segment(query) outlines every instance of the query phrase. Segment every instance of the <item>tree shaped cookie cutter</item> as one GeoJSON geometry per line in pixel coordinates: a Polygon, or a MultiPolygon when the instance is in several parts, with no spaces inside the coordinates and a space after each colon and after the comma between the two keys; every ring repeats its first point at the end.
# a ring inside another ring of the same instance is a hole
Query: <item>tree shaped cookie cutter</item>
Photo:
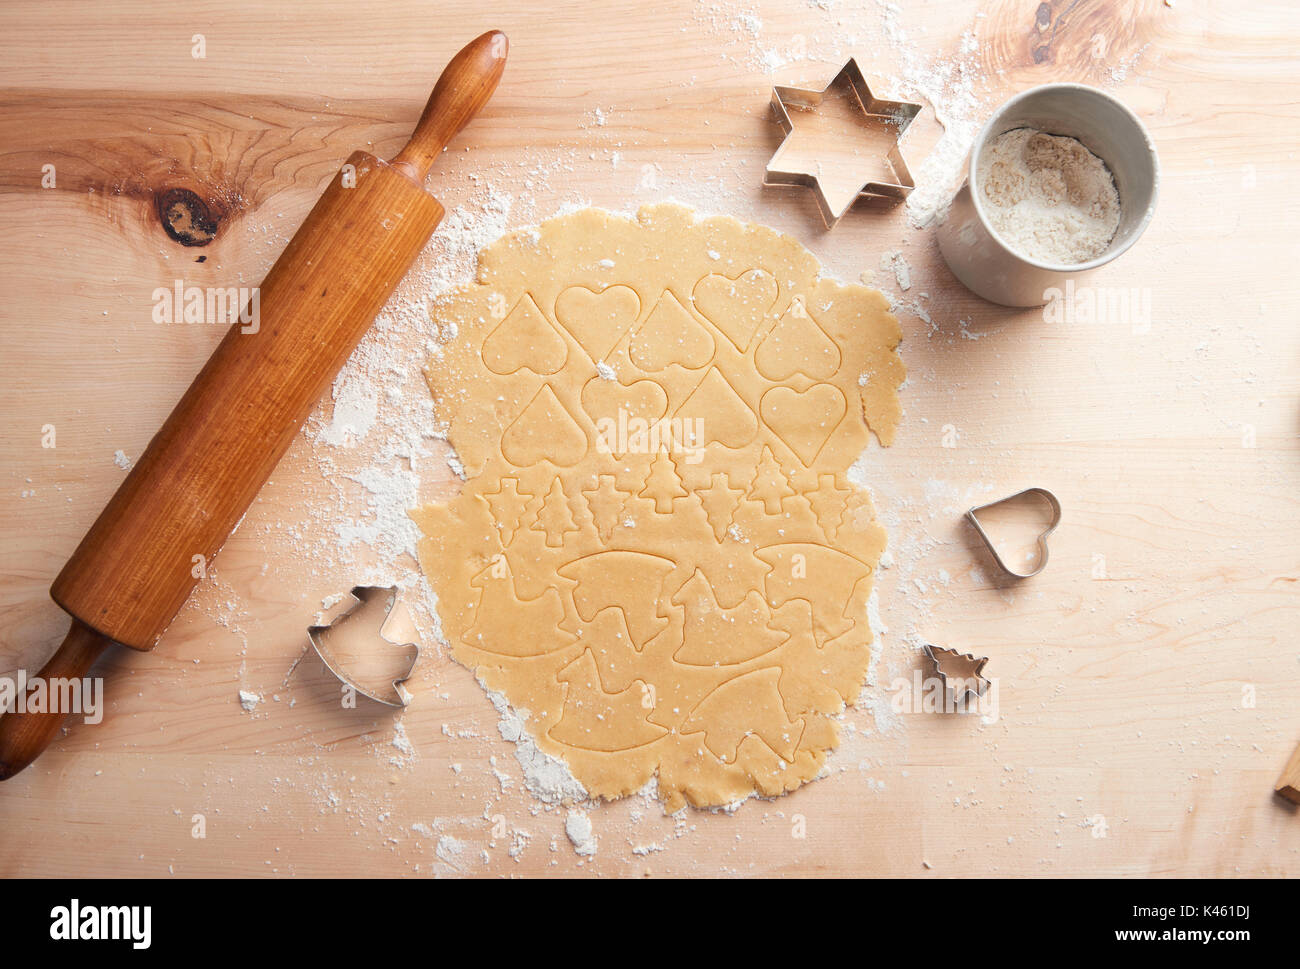
{"type": "Polygon", "coordinates": [[[989,686],[989,680],[981,674],[988,661],[988,657],[977,657],[970,653],[962,654],[955,650],[924,643],[921,646],[934,667],[935,672],[944,687],[952,689],[954,701],[970,693],[981,698],[989,686]]]}
{"type": "Polygon", "coordinates": [[[408,680],[421,651],[416,643],[395,643],[382,634],[397,601],[397,587],[355,586],[350,591],[351,604],[324,624],[312,625],[307,631],[309,641],[324,664],[339,680],[359,694],[381,704],[396,708],[404,708],[408,701],[407,694],[399,687],[408,680]],[[404,672],[392,681],[392,696],[384,696],[352,674],[344,657],[330,647],[328,632],[343,624],[372,599],[381,595],[388,596],[388,601],[384,611],[385,619],[375,631],[376,639],[397,650],[406,651],[409,659],[404,672]]]}
{"type": "Polygon", "coordinates": [[[833,79],[820,91],[774,85],[772,96],[773,109],[786,136],[765,168],[764,185],[792,185],[812,188],[827,228],[833,228],[858,198],[904,199],[916,185],[901,152],[898,141],[912,120],[921,110],[921,104],[878,98],[873,94],[855,58],[850,58],[833,79]],[[814,108],[821,104],[828,94],[840,84],[848,84],[864,114],[870,118],[886,122],[898,130],[887,156],[894,180],[864,179],[851,186],[856,190],[839,206],[832,206],[822,182],[829,177],[820,164],[810,168],[782,167],[782,157],[790,146],[795,128],[787,106],[814,108]]]}

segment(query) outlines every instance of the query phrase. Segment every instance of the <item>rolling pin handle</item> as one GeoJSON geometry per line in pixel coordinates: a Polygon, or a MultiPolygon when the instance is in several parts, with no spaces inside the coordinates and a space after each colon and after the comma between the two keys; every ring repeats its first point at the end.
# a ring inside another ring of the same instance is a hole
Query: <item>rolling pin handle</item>
{"type": "Polygon", "coordinates": [[[482,34],[457,53],[444,70],[434,88],[411,138],[391,163],[418,183],[422,183],[442,149],[478,112],[492,95],[503,73],[509,45],[505,33],[494,30],[482,34]]]}
{"type": "Polygon", "coordinates": [[[1300,806],[1300,746],[1296,746],[1287,765],[1275,786],[1275,792],[1282,797],[1300,806]]]}
{"type": "MultiPolygon", "coordinates": [[[[54,712],[10,712],[0,716],[0,781],[6,780],[23,770],[43,751],[59,732],[67,715],[66,711],[54,712]]],[[[37,675],[48,684],[56,679],[81,679],[87,676],[98,658],[112,641],[74,619],[64,642],[37,675]]]]}

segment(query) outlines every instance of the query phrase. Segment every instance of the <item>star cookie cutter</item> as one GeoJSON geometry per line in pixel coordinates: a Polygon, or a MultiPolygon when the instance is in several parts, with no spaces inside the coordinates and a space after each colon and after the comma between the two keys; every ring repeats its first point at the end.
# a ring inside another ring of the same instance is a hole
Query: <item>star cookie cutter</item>
{"type": "Polygon", "coordinates": [[[395,643],[384,636],[383,631],[397,601],[397,587],[357,586],[350,590],[351,605],[336,614],[327,623],[310,626],[307,631],[308,639],[325,666],[343,683],[359,694],[386,706],[400,708],[407,706],[409,696],[399,687],[409,679],[421,652],[416,643],[395,643]],[[389,597],[384,609],[384,620],[375,631],[375,635],[384,644],[406,652],[410,662],[404,663],[405,672],[391,681],[392,696],[383,695],[351,672],[347,655],[331,646],[329,633],[344,624],[355,613],[381,595],[389,597]]]}
{"type": "Polygon", "coordinates": [[[855,58],[850,58],[833,79],[820,91],[774,85],[771,103],[786,137],[765,168],[764,185],[793,185],[812,188],[828,230],[833,228],[858,198],[904,199],[916,185],[901,153],[898,142],[911,121],[921,110],[921,104],[877,98],[873,94],[855,58]],[[886,122],[898,129],[887,158],[894,176],[894,181],[867,180],[857,184],[856,189],[836,210],[827,197],[822,181],[821,165],[816,166],[817,170],[788,170],[781,167],[780,161],[790,142],[795,128],[786,105],[808,108],[819,106],[828,93],[842,83],[847,84],[867,118],[886,122]]]}
{"type": "Polygon", "coordinates": [[[923,643],[922,648],[933,665],[935,672],[945,689],[952,688],[954,701],[972,692],[978,699],[989,689],[990,681],[981,674],[988,661],[988,657],[977,657],[970,653],[962,654],[955,650],[923,643]]]}
{"type": "Polygon", "coordinates": [[[967,511],[965,516],[975,529],[989,550],[996,564],[1008,575],[1018,580],[1032,577],[1043,571],[1048,562],[1049,551],[1047,540],[1060,523],[1062,512],[1060,502],[1052,492],[1040,487],[1032,487],[1003,498],[974,507],[967,511]],[[978,513],[993,507],[1027,495],[1039,495],[1046,500],[1052,511],[1052,518],[1047,528],[1038,535],[1037,542],[1039,556],[1035,567],[1027,572],[1019,572],[1010,567],[999,553],[994,542],[984,529],[978,518],[978,513]]]}

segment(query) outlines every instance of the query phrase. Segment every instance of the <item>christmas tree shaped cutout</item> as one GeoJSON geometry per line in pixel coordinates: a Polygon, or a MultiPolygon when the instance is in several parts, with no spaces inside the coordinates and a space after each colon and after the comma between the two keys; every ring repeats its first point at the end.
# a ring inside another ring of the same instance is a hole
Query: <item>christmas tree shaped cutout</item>
{"type": "Polygon", "coordinates": [[[555,478],[539,509],[537,521],[531,526],[533,530],[544,532],[547,547],[558,548],[563,545],[565,534],[579,531],[560,478],[555,478]]]}
{"type": "Polygon", "coordinates": [[[766,514],[775,515],[781,512],[781,503],[784,498],[795,496],[795,492],[789,483],[788,477],[774,456],[769,446],[765,445],[762,456],[747,495],[749,499],[762,502],[766,514]]]}
{"type": "Polygon", "coordinates": [[[673,509],[673,500],[687,496],[675,467],[666,449],[661,449],[653,461],[644,485],[637,496],[652,499],[655,503],[656,511],[661,514],[670,514],[673,509]]]}

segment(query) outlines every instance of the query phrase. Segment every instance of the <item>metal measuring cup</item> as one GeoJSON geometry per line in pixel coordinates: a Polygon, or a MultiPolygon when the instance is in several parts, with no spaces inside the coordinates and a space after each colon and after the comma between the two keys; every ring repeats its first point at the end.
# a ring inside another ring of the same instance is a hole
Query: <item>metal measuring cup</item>
{"type": "Polygon", "coordinates": [[[1029,89],[1006,101],[980,130],[971,149],[966,177],[937,230],[938,245],[948,266],[963,284],[986,300],[1010,306],[1040,306],[1049,301],[1051,289],[1062,290],[1067,280],[1076,281],[1119,256],[1136,242],[1153,216],[1159,180],[1158,158],[1150,134],[1132,111],[1111,96],[1091,86],[1069,83],[1053,83],[1029,89]],[[989,224],[976,180],[982,152],[1004,132],[1023,127],[1036,128],[1049,134],[1073,137],[1104,161],[1112,173],[1120,200],[1121,218],[1114,236],[1104,252],[1085,263],[1066,265],[1037,261],[1009,247],[989,224]]]}

